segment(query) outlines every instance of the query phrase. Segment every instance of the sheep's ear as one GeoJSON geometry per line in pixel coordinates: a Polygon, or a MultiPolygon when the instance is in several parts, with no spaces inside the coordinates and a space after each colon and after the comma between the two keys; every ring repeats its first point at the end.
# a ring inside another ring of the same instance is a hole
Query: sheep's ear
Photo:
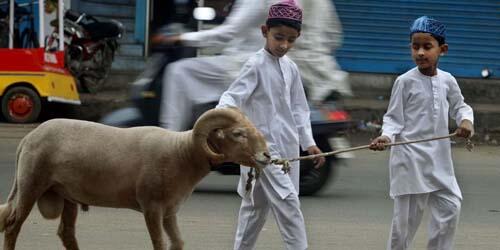
{"type": "Polygon", "coordinates": [[[220,139],[224,139],[225,137],[223,129],[216,129],[214,132],[216,136],[216,138],[220,139]]]}

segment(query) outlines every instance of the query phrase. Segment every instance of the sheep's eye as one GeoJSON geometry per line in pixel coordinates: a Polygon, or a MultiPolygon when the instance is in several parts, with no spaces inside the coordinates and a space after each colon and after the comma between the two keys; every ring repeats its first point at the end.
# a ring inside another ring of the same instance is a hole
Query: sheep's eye
{"type": "Polygon", "coordinates": [[[246,130],[242,129],[236,129],[232,131],[233,136],[237,139],[245,139],[247,138],[247,134],[246,130]]]}

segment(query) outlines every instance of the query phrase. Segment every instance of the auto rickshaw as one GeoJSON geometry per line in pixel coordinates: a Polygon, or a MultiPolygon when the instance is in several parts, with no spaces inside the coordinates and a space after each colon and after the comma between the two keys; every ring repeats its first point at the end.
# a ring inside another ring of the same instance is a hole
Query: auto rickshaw
{"type": "MultiPolygon", "coordinates": [[[[30,44],[35,44],[40,46],[32,48],[24,47],[20,44],[14,42],[19,40],[15,36],[14,28],[19,26],[15,22],[16,6],[15,0],[10,0],[7,15],[0,22],[8,23],[8,47],[4,48],[0,48],[0,91],[1,111],[4,117],[8,122],[17,123],[28,123],[36,121],[39,117],[46,104],[52,102],[80,105],[81,103],[77,88],[75,79],[65,67],[64,57],[63,12],[63,0],[58,0],[58,20],[59,46],[56,51],[51,51],[45,50],[44,17],[44,0],[39,0],[37,5],[38,9],[38,41],[30,44]]],[[[31,1],[32,6],[37,4],[31,1]]]]}

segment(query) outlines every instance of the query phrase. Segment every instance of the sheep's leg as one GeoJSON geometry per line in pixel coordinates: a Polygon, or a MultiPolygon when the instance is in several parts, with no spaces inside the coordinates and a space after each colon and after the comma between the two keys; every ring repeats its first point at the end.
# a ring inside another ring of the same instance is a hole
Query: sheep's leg
{"type": "Polygon", "coordinates": [[[64,200],[64,208],[61,217],[61,219],[58,230],[58,235],[62,242],[64,246],[67,250],[79,250],[79,249],[75,235],[75,225],[77,217],[78,212],[78,208],[76,204],[67,200],[64,200]]]}
{"type": "Polygon", "coordinates": [[[19,202],[13,204],[13,210],[7,218],[5,227],[4,240],[4,250],[14,250],[16,244],[17,238],[21,229],[22,225],[28,216],[32,209],[36,201],[37,194],[33,193],[28,193],[20,191],[18,194],[19,195],[17,201],[19,202]]]}
{"type": "Polygon", "coordinates": [[[180,233],[177,222],[177,218],[176,214],[172,214],[172,215],[164,217],[163,221],[163,225],[166,232],[170,239],[172,246],[171,244],[170,250],[182,250],[183,248],[184,243],[180,236],[180,233]]]}
{"type": "Polygon", "coordinates": [[[160,207],[150,207],[148,208],[143,210],[144,215],[149,234],[152,241],[153,246],[154,250],[166,250],[166,244],[163,240],[163,231],[161,222],[162,216],[161,210],[160,207]]]}

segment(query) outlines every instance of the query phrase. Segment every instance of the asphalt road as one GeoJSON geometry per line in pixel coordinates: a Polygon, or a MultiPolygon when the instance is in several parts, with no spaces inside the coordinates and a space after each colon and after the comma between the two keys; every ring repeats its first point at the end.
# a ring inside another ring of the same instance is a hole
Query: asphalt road
{"type": "MultiPolygon", "coordinates": [[[[388,187],[387,152],[358,151],[355,158],[339,169],[337,179],[319,195],[314,197],[301,197],[302,207],[306,220],[310,249],[333,249],[360,250],[385,249],[392,212],[392,201],[388,196],[388,187]]],[[[464,196],[461,218],[455,241],[455,250],[495,250],[500,248],[500,147],[476,146],[474,152],[469,152],[459,145],[454,145],[453,150],[456,171],[464,196]]],[[[232,249],[232,245],[240,199],[234,190],[237,182],[237,176],[223,176],[213,173],[202,181],[195,192],[182,208],[179,215],[179,221],[181,232],[186,243],[186,249],[201,250],[215,250],[232,249]]],[[[143,219],[141,214],[130,210],[91,207],[89,212],[79,214],[77,225],[77,235],[81,249],[104,250],[121,249],[125,250],[152,249],[143,219]]],[[[35,208],[23,226],[18,242],[18,249],[31,249],[44,250],[63,249],[56,235],[58,221],[50,221],[43,219],[35,208]]],[[[4,201],[9,193],[13,178],[15,149],[21,137],[34,127],[0,124],[0,201],[4,201]]],[[[260,236],[257,249],[283,249],[279,233],[271,215],[260,236]]],[[[426,241],[426,216],[415,238],[414,249],[425,249],[426,241]]],[[[0,237],[0,247],[4,238],[0,237]]]]}

